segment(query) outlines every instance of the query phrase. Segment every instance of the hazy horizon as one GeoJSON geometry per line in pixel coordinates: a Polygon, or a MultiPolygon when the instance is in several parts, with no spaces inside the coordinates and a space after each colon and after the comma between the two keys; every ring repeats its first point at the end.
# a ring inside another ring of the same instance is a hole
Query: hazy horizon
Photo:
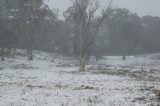
{"type": "MultiPolygon", "coordinates": [[[[113,6],[115,7],[122,8],[126,8],[130,10],[131,12],[136,13],[140,16],[152,15],[153,16],[160,16],[160,11],[159,13],[160,8],[159,3],[160,5],[160,0],[151,0],[153,1],[149,0],[148,1],[144,0],[131,0],[133,1],[129,0],[113,0],[113,6]]],[[[59,17],[62,18],[63,18],[63,15],[62,14],[71,4],[70,0],[50,0],[49,3],[48,3],[51,8],[58,8],[59,10],[59,17]]],[[[101,4],[102,2],[103,8],[104,6],[103,4],[107,4],[105,3],[109,2],[109,0],[100,0],[101,4]]]]}

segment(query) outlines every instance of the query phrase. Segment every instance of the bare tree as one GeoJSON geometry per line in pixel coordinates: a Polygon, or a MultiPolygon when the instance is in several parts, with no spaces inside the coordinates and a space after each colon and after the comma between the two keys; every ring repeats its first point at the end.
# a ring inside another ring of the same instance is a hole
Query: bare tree
{"type": "Polygon", "coordinates": [[[107,8],[103,10],[103,13],[101,19],[99,19],[95,24],[95,15],[100,6],[100,1],[98,0],[72,0],[73,4],[73,6],[69,9],[71,9],[69,18],[72,18],[72,21],[74,21],[75,34],[77,40],[78,39],[76,43],[77,43],[79,51],[79,57],[80,71],[85,71],[86,59],[86,58],[88,51],[89,48],[92,44],[93,43],[99,29],[105,18],[106,19],[108,17],[111,9],[112,0],[110,2],[107,6],[107,8]]]}

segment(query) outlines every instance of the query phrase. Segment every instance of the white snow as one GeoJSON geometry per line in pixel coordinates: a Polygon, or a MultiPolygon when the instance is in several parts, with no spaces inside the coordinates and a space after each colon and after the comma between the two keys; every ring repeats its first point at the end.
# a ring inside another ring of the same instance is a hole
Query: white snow
{"type": "Polygon", "coordinates": [[[7,58],[5,62],[0,62],[0,106],[148,106],[160,104],[157,102],[155,102],[155,95],[153,92],[154,89],[159,89],[160,85],[159,81],[150,80],[151,74],[155,78],[160,76],[159,68],[160,64],[160,60],[152,59],[155,55],[140,56],[129,58],[123,62],[120,58],[116,59],[115,57],[111,58],[107,58],[107,60],[101,60],[96,64],[87,66],[87,72],[83,73],[78,71],[78,66],[74,62],[76,61],[67,57],[63,57],[58,55],[52,55],[48,53],[41,52],[35,51],[35,59],[32,61],[27,61],[24,51],[17,51],[25,56],[16,55],[16,58],[7,58]],[[132,75],[132,74],[141,75],[141,71],[147,74],[144,78],[140,79],[132,75]],[[130,71],[126,74],[121,73],[123,75],[115,74],[121,69],[130,71]],[[152,73],[151,70],[157,70],[152,73]],[[102,70],[107,73],[101,73],[102,70]]]}

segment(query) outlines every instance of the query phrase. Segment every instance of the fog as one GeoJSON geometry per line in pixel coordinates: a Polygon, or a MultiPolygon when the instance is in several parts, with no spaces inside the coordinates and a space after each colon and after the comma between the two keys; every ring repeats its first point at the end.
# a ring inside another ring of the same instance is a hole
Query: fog
{"type": "MultiPolygon", "coordinates": [[[[159,13],[160,7],[160,0],[114,0],[113,2],[113,6],[120,8],[126,8],[128,9],[132,12],[136,13],[140,16],[150,15],[155,16],[160,16],[160,11],[159,13]]],[[[64,19],[62,14],[71,4],[70,0],[50,0],[49,3],[48,3],[51,8],[58,8],[60,10],[59,13],[60,16],[58,16],[62,19],[64,19]]],[[[104,4],[105,4],[110,0],[100,0],[102,4],[100,5],[104,6],[104,4]]]]}

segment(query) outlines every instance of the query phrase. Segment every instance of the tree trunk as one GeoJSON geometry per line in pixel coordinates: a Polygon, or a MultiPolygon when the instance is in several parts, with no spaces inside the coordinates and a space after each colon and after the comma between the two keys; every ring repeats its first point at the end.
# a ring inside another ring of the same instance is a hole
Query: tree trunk
{"type": "Polygon", "coordinates": [[[29,47],[27,51],[28,55],[28,60],[33,60],[32,49],[30,48],[29,47]]]}
{"type": "Polygon", "coordinates": [[[126,60],[126,56],[124,54],[122,57],[122,60],[126,60]]]}
{"type": "Polygon", "coordinates": [[[85,59],[86,61],[85,56],[80,56],[80,67],[79,71],[81,72],[85,72],[85,59]]]}
{"type": "Polygon", "coordinates": [[[5,49],[1,48],[1,61],[4,61],[4,50],[5,49]]]}
{"type": "Polygon", "coordinates": [[[31,52],[29,54],[28,60],[33,60],[33,56],[31,52]]]}
{"type": "Polygon", "coordinates": [[[33,50],[33,41],[34,43],[33,39],[34,41],[34,36],[32,35],[30,35],[28,39],[28,46],[27,50],[28,54],[28,59],[29,61],[33,60],[33,54],[32,56],[33,50]]]}
{"type": "Polygon", "coordinates": [[[80,67],[79,71],[81,72],[85,72],[85,68],[86,60],[86,53],[84,53],[84,52],[81,48],[80,53],[79,59],[80,63],[80,67]]]}

